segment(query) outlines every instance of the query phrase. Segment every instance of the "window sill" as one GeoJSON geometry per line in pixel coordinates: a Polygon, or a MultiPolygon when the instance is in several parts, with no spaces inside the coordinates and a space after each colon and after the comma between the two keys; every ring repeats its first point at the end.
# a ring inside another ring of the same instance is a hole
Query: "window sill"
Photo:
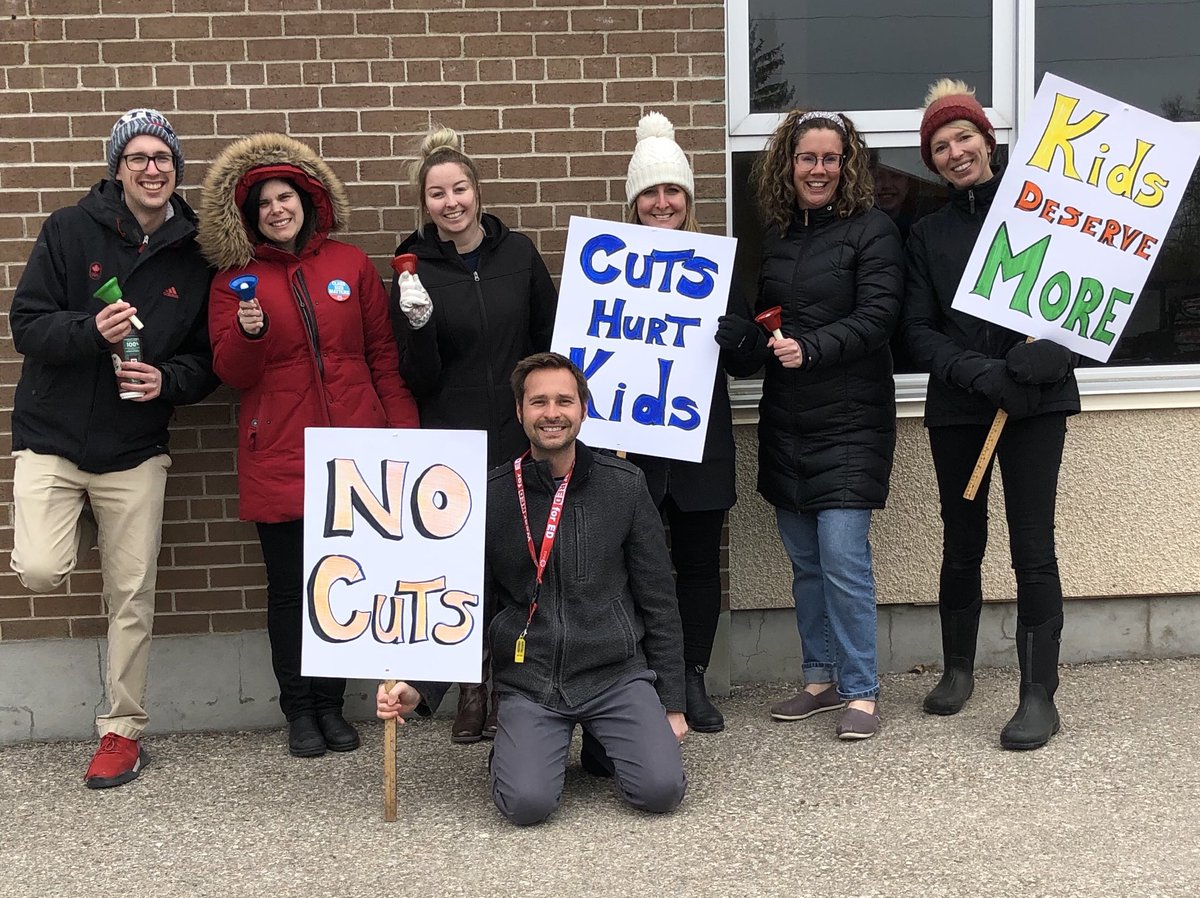
{"type": "MultiPolygon", "coordinates": [[[[1138,409],[1200,408],[1200,365],[1166,366],[1126,368],[1085,369],[1078,372],[1082,408],[1084,412],[1138,409]]],[[[761,383],[758,379],[731,380],[729,390],[735,424],[755,424],[758,419],[757,405],[761,397],[761,383]]],[[[921,417],[924,412],[924,400],[927,375],[917,374],[896,375],[897,417],[921,417]]]]}

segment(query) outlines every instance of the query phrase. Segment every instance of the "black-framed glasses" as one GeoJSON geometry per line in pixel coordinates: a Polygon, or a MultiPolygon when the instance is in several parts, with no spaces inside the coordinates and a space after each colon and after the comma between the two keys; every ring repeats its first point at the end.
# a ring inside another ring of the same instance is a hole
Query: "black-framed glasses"
{"type": "Polygon", "coordinates": [[[150,155],[138,153],[133,153],[120,156],[130,171],[139,172],[146,170],[150,161],[153,160],[157,170],[161,172],[170,172],[174,170],[175,164],[173,155],[169,153],[150,155]]]}
{"type": "Polygon", "coordinates": [[[821,156],[811,153],[795,153],[793,157],[794,165],[798,168],[804,170],[815,168],[819,161],[827,171],[838,171],[841,167],[845,156],[841,154],[825,154],[821,156]]]}

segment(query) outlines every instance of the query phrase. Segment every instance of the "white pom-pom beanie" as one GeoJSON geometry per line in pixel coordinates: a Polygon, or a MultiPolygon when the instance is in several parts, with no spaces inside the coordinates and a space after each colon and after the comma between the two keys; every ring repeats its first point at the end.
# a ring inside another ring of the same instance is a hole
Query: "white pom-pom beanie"
{"type": "Polygon", "coordinates": [[[681,186],[694,201],[694,178],[692,170],[684,153],[674,139],[674,129],[670,121],[661,113],[651,112],[640,120],[636,131],[637,143],[628,167],[626,187],[627,203],[632,204],[637,196],[645,189],[661,184],[671,184],[681,186]]]}

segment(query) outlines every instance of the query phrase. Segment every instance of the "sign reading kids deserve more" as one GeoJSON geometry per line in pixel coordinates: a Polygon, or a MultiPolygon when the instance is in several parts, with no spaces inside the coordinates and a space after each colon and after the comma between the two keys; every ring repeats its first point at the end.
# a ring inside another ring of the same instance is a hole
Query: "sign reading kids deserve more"
{"type": "Polygon", "coordinates": [[[569,357],[587,376],[591,396],[580,437],[589,445],[688,461],[702,459],[719,351],[713,338],[718,318],[726,312],[737,240],[712,235],[572,217],[569,228],[553,340],[553,350],[569,357]]]}
{"type": "Polygon", "coordinates": [[[307,428],[305,432],[304,569],[302,672],[305,676],[480,682],[483,631],[483,560],[486,483],[486,434],[479,431],[399,430],[342,428],[307,428]]]}
{"type": "Polygon", "coordinates": [[[1200,152],[1200,134],[1050,74],[1045,75],[955,296],[952,307],[1029,336],[1049,339],[1085,356],[1107,362],[1151,270],[1200,152]]]}

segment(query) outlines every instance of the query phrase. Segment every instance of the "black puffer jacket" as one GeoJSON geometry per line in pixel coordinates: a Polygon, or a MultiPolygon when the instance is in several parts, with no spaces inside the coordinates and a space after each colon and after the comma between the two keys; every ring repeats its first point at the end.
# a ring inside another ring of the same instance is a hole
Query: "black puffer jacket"
{"type": "MultiPolygon", "coordinates": [[[[991,424],[998,406],[981,393],[968,390],[990,359],[1004,359],[1008,351],[1025,336],[950,307],[1002,177],[999,171],[987,183],[951,193],[951,200],[941,209],[919,220],[913,227],[907,246],[907,285],[901,317],[901,333],[918,368],[930,373],[925,410],[925,426],[991,424]]],[[[1041,400],[1033,414],[1056,412],[1077,413],[1080,409],[1078,388],[1073,371],[1061,382],[1041,386],[1041,400]]]]}
{"type": "Polygon", "coordinates": [[[45,223],[13,297],[9,318],[15,348],[25,357],[12,412],[12,448],[60,456],[93,474],[129,470],[150,458],[167,452],[168,426],[175,405],[198,402],[216,387],[207,332],[206,306],[212,274],[195,241],[197,216],[179,196],[171,198],[172,216],[151,235],[144,235],[135,216],[125,205],[120,182],[108,180],[98,183],[77,205],[54,212],[45,223]],[[148,402],[120,400],[110,349],[95,327],[95,317],[104,304],[92,295],[98,287],[114,275],[145,326],[139,333],[143,361],[162,371],[161,396],[148,402]]]}
{"type": "Polygon", "coordinates": [[[485,232],[477,273],[470,270],[450,242],[440,241],[433,223],[407,237],[395,251],[418,256],[417,274],[432,300],[433,314],[428,323],[415,332],[399,308],[399,290],[393,279],[391,314],[400,353],[400,373],[418,402],[421,424],[427,428],[476,429],[488,432],[488,467],[512,460],[529,445],[515,415],[515,405],[509,378],[518,361],[531,353],[549,350],[558,295],[545,264],[530,239],[507,228],[497,217],[485,214],[482,221],[485,232]]]}
{"type": "Polygon", "coordinates": [[[756,313],[777,305],[782,307],[782,333],[799,341],[804,359],[800,369],[786,369],[768,351],[760,410],[758,491],[774,506],[793,511],[813,512],[831,508],[881,508],[887,498],[895,441],[895,397],[889,339],[898,315],[903,279],[902,251],[897,229],[885,213],[875,209],[846,218],[837,217],[831,206],[799,215],[785,236],[773,231],[765,237],[756,313]]]}

